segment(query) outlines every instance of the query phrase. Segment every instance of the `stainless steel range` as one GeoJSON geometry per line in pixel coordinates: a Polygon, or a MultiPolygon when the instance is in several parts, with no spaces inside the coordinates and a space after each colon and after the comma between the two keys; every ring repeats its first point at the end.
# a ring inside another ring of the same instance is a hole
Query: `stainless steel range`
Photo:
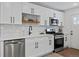
{"type": "Polygon", "coordinates": [[[54,52],[57,52],[63,50],[64,46],[64,34],[60,32],[61,33],[55,33],[57,32],[53,31],[53,29],[50,30],[49,28],[47,31],[46,29],[46,34],[53,34],[54,36],[54,52]]]}
{"type": "Polygon", "coordinates": [[[54,36],[54,52],[57,52],[63,50],[64,46],[64,34],[62,33],[55,33],[54,36]]]}

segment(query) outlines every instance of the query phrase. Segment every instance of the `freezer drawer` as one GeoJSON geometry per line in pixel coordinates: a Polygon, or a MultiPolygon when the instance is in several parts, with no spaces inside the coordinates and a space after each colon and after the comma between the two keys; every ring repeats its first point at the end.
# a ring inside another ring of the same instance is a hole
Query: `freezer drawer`
{"type": "Polygon", "coordinates": [[[4,41],[4,57],[24,57],[25,55],[25,39],[15,39],[13,40],[8,40],[4,41]]]}

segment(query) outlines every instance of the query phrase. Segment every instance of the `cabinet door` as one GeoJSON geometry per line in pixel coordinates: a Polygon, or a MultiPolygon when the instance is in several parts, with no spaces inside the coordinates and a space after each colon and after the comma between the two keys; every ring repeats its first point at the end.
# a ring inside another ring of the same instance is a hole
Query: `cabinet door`
{"type": "Polygon", "coordinates": [[[49,45],[50,52],[51,51],[55,50],[54,49],[54,36],[50,36],[48,37],[49,41],[48,39],[49,45]]]}
{"type": "Polygon", "coordinates": [[[18,2],[13,2],[12,5],[12,12],[13,10],[12,14],[13,18],[13,23],[16,24],[22,24],[22,3],[18,2]]]}
{"type": "Polygon", "coordinates": [[[23,3],[23,11],[24,13],[28,13],[31,14],[32,12],[36,15],[39,15],[40,10],[39,12],[39,6],[29,3],[23,3]]]}
{"type": "Polygon", "coordinates": [[[21,3],[17,2],[1,2],[1,23],[4,24],[21,24],[22,20],[21,22],[22,18],[21,15],[22,17],[21,13],[22,8],[21,10],[22,7],[20,6],[22,6],[21,3]]]}
{"type": "Polygon", "coordinates": [[[11,17],[12,12],[11,7],[12,9],[11,3],[7,2],[1,2],[1,23],[5,24],[9,24],[12,23],[12,15],[11,17]]]}
{"type": "Polygon", "coordinates": [[[54,45],[53,40],[54,38],[51,39],[50,35],[48,38],[48,36],[46,37],[41,37],[40,46],[41,50],[40,48],[41,52],[42,56],[43,55],[47,53],[52,52],[54,49],[54,45]],[[49,37],[50,37],[50,38],[49,39],[49,37]]]}
{"type": "Polygon", "coordinates": [[[34,40],[30,39],[27,39],[25,45],[26,43],[26,50],[25,48],[26,52],[26,56],[29,57],[34,55],[34,47],[35,49],[34,44],[34,40]]]}
{"type": "MultiPolygon", "coordinates": [[[[33,10],[35,15],[40,15],[41,10],[40,6],[32,4],[31,3],[31,8],[35,9],[33,10]]],[[[32,11],[32,10],[31,9],[31,11],[32,11]]]]}
{"type": "MultiPolygon", "coordinates": [[[[47,53],[52,52],[54,47],[53,44],[54,46],[53,41],[51,38],[44,36],[46,37],[40,37],[30,38],[26,40],[26,56],[30,57],[30,56],[34,57],[35,56],[42,56],[47,53]]],[[[53,37],[53,39],[54,39],[54,38],[53,37]]]]}
{"type": "Polygon", "coordinates": [[[48,37],[42,37],[39,39],[41,39],[40,43],[40,47],[41,49],[40,50],[42,55],[43,55],[49,52],[50,48],[49,47],[49,43],[48,39],[49,41],[48,37]]]}
{"type": "Polygon", "coordinates": [[[31,38],[27,40],[26,41],[26,56],[31,57],[38,56],[39,54],[39,43],[36,39],[38,38],[31,38]]]}
{"type": "Polygon", "coordinates": [[[40,39],[40,42],[41,54],[46,54],[47,53],[48,45],[48,38],[46,37],[40,37],[41,41],[40,39]]]}
{"type": "Polygon", "coordinates": [[[29,3],[24,3],[21,5],[23,5],[22,9],[23,13],[31,13],[31,7],[29,3]]]}
{"type": "Polygon", "coordinates": [[[64,48],[68,48],[67,47],[71,48],[70,38],[71,40],[71,38],[69,34],[65,33],[64,36],[64,48]]]}

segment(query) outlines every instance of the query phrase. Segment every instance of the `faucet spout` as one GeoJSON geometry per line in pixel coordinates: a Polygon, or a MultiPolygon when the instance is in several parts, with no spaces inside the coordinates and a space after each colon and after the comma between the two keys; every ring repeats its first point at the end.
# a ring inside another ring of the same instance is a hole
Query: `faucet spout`
{"type": "Polygon", "coordinates": [[[32,33],[32,26],[29,26],[29,35],[33,34],[32,33]]]}

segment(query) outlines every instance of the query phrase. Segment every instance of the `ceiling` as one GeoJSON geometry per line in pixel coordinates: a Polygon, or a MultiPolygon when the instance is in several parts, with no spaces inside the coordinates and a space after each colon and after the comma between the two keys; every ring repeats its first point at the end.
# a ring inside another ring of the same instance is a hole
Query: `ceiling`
{"type": "Polygon", "coordinates": [[[79,7],[79,2],[31,2],[33,3],[37,5],[38,5],[49,8],[54,9],[61,11],[63,11],[73,8],[79,7]]]}

